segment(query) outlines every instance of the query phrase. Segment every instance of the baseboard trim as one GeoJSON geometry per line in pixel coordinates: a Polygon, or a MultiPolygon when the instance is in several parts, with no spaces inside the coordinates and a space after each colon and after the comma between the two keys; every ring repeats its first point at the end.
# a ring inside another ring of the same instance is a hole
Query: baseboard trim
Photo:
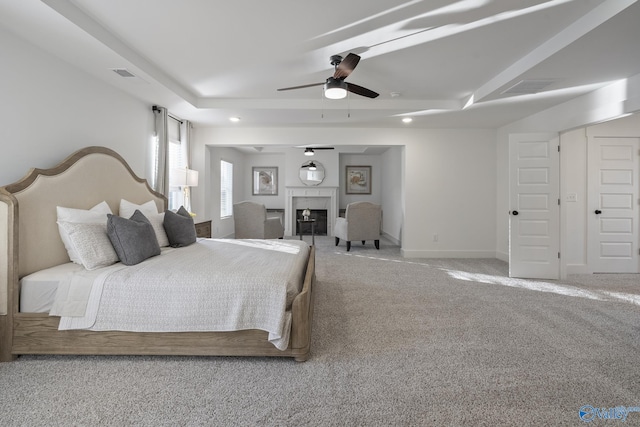
{"type": "Polygon", "coordinates": [[[508,263],[509,261],[509,254],[504,252],[498,251],[496,253],[496,258],[500,260],[508,263]]]}
{"type": "Polygon", "coordinates": [[[381,233],[384,238],[393,244],[399,246],[401,246],[401,241],[398,239],[388,234],[388,233],[383,232],[381,233]]]}
{"type": "Polygon", "coordinates": [[[470,251],[448,250],[442,251],[420,250],[411,250],[401,249],[402,256],[406,258],[497,258],[497,255],[495,251],[470,251]]]}
{"type": "Polygon", "coordinates": [[[567,264],[566,267],[566,273],[569,274],[591,274],[586,264],[567,264]]]}

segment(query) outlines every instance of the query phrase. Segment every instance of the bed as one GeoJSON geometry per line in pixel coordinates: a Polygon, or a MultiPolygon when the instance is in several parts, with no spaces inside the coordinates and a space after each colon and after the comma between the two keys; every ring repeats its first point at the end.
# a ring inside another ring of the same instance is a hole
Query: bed
{"type": "MultiPolygon", "coordinates": [[[[75,270],[58,232],[56,206],[80,209],[87,209],[105,200],[114,213],[123,199],[141,205],[153,199],[160,213],[165,211],[167,204],[166,198],[149,187],[146,181],[136,176],[123,158],[112,150],[102,147],[89,147],[76,152],[52,169],[33,169],[20,181],[0,188],[0,361],[10,361],[23,354],[128,355],[269,356],[292,357],[298,362],[309,359],[313,310],[313,287],[315,280],[315,247],[308,247],[296,276],[300,281],[286,308],[288,318],[286,347],[279,348],[270,341],[270,332],[262,329],[223,330],[211,331],[198,329],[183,331],[157,332],[112,330],[60,329],[62,317],[26,307],[21,312],[21,279],[31,277],[52,268],[75,270]]],[[[214,246],[225,243],[210,239],[198,240],[192,249],[180,248],[174,251],[189,255],[187,259],[195,259],[196,255],[187,252],[203,246],[214,246]]],[[[225,244],[239,245],[244,241],[230,242],[225,244]]],[[[155,258],[160,259],[166,255],[164,251],[155,258]]],[[[256,242],[246,241],[246,244],[255,246],[256,242]]],[[[207,264],[200,259],[199,264],[207,264]]]]}

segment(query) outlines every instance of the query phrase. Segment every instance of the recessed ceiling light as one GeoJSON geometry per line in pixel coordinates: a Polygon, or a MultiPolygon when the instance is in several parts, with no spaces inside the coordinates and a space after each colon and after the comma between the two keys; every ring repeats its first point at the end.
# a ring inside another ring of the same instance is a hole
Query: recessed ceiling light
{"type": "Polygon", "coordinates": [[[232,122],[238,122],[240,121],[240,117],[231,117],[228,119],[232,122]]]}
{"type": "Polygon", "coordinates": [[[411,123],[413,119],[410,117],[404,117],[402,120],[403,123],[411,123]]]}

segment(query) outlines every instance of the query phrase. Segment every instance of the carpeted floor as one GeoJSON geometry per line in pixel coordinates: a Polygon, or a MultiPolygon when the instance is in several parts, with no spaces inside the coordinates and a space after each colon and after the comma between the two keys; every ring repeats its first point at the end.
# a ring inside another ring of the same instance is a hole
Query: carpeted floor
{"type": "MultiPolygon", "coordinates": [[[[613,414],[608,408],[640,408],[640,277],[636,275],[603,275],[573,276],[564,282],[508,279],[506,263],[488,259],[403,259],[398,247],[382,242],[379,252],[371,245],[354,244],[349,254],[329,237],[317,237],[317,278],[312,357],[305,364],[278,358],[25,356],[12,363],[0,364],[0,426],[84,425],[223,426],[232,425],[343,426],[581,425],[580,408],[591,425],[610,425],[617,421],[598,418],[613,414]]],[[[640,413],[631,412],[626,419],[626,425],[640,425],[640,413]]]]}

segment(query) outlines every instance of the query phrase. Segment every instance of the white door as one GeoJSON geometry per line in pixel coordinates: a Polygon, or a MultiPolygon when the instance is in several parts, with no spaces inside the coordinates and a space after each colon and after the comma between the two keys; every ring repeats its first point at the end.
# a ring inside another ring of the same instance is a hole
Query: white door
{"type": "Polygon", "coordinates": [[[588,242],[589,269],[596,273],[640,273],[640,255],[638,251],[640,203],[638,192],[640,179],[638,175],[640,160],[640,138],[618,137],[591,137],[588,141],[589,170],[588,175],[588,242]]]}
{"type": "Polygon", "coordinates": [[[509,277],[552,279],[559,278],[559,157],[559,141],[558,134],[544,134],[514,134],[509,136],[509,160],[510,164],[509,183],[510,198],[509,217],[509,277]]]}

